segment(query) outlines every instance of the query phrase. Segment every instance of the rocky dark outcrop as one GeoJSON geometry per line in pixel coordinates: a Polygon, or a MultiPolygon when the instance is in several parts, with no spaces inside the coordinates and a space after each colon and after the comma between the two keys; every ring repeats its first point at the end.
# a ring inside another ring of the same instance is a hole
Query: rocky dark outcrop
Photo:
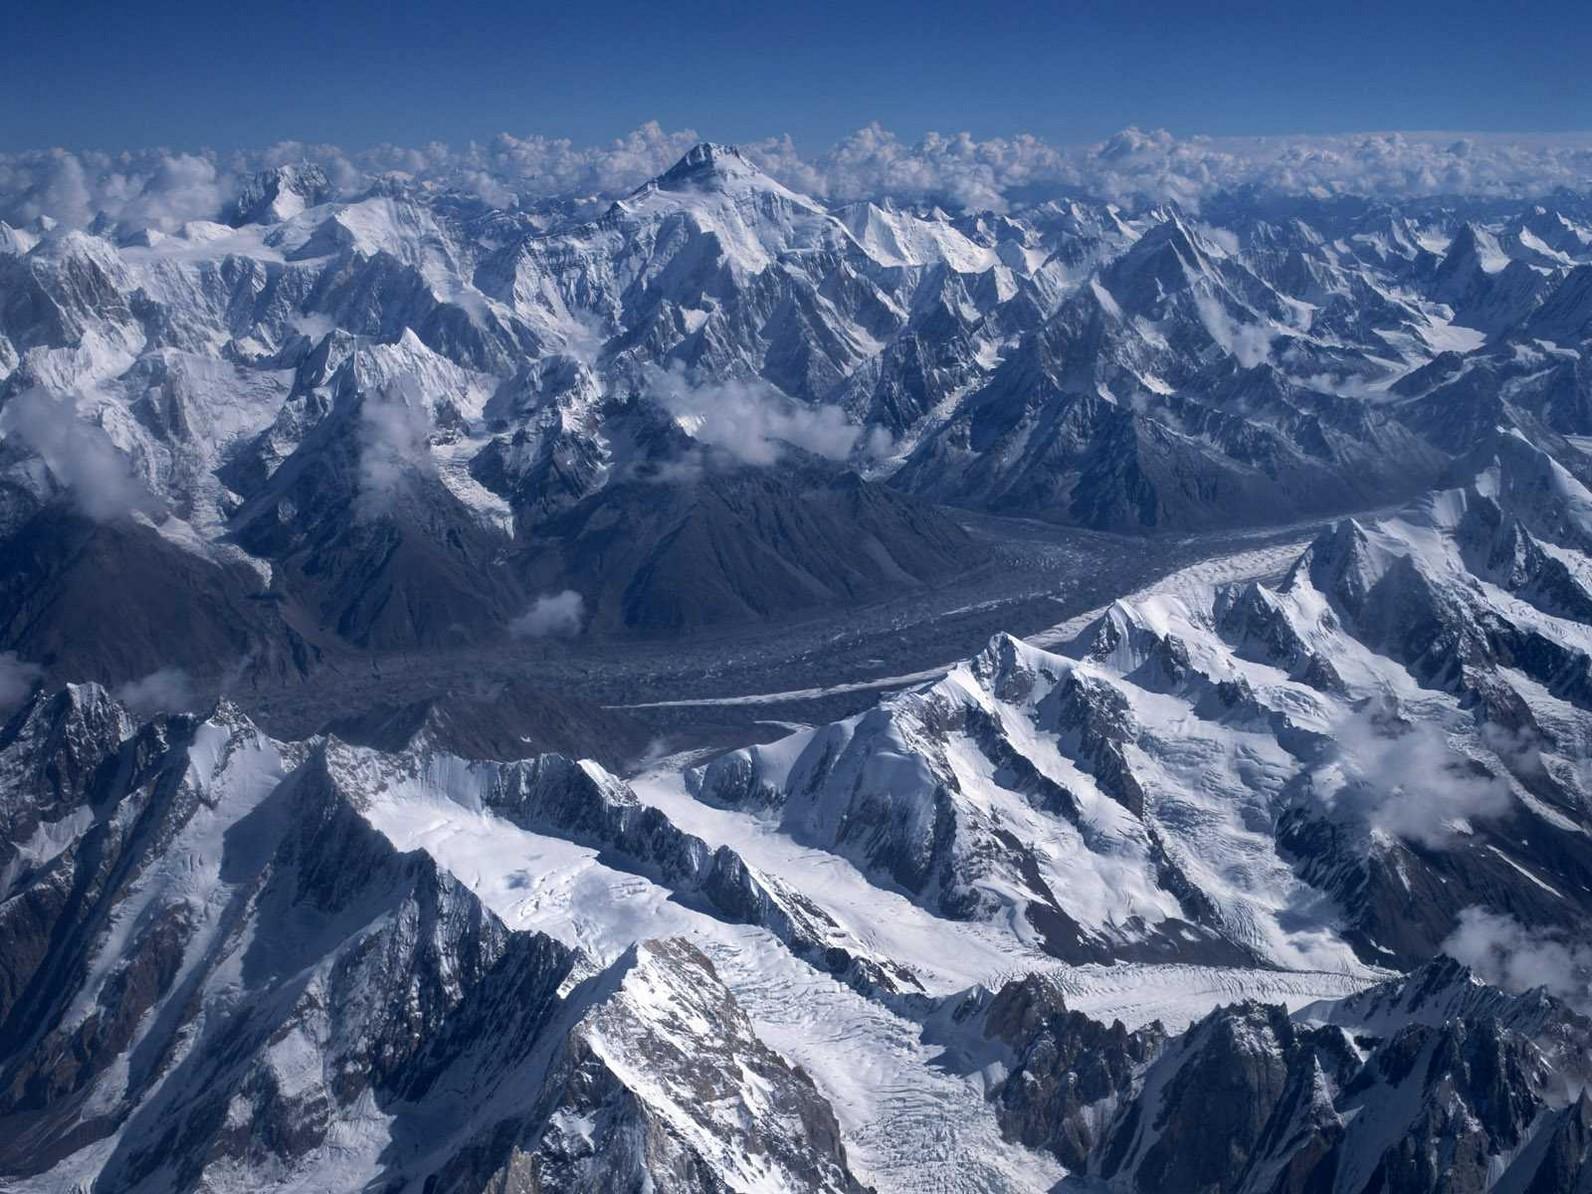
{"type": "Polygon", "coordinates": [[[334,189],[321,167],[305,163],[260,172],[245,180],[237,195],[222,214],[223,221],[235,227],[253,223],[272,223],[295,214],[301,209],[329,201],[334,195],[334,189]]]}
{"type": "Polygon", "coordinates": [[[320,651],[296,631],[277,600],[263,590],[258,573],[242,564],[202,558],[167,540],[148,525],[125,519],[97,522],[62,506],[39,509],[0,543],[0,642],[63,679],[94,679],[111,685],[136,680],[167,667],[178,667],[199,682],[216,683],[246,664],[263,677],[298,677],[312,668],[320,651]]]}
{"type": "Polygon", "coordinates": [[[1342,1031],[1297,1029],[1282,1009],[1254,1004],[1219,1010],[1169,1047],[1145,1078],[1141,1096],[1126,1107],[1099,1153],[1101,1175],[1112,1179],[1129,1170],[1135,1189],[1175,1192],[1240,1189],[1255,1170],[1276,1160],[1275,1153],[1285,1144],[1325,1155],[1338,1145],[1336,1127],[1319,1114],[1322,1081],[1343,1081],[1358,1069],[1353,1047],[1342,1031]]]}
{"type": "Polygon", "coordinates": [[[1053,982],[1036,974],[1005,984],[982,1013],[983,1035],[1004,1045],[1012,1054],[1005,1076],[991,1093],[1004,1135],[1029,1147],[1050,1152],[1072,1171],[1086,1169],[1121,1101],[1131,1096],[1140,1070],[1164,1047],[1165,1034],[1158,1023],[1130,1032],[1118,1020],[1109,1027],[1066,1007],[1063,995],[1053,982]]]}
{"type": "Polygon", "coordinates": [[[1501,1189],[1575,1189],[1592,1164],[1584,1101],[1563,1062],[1566,1031],[1583,1051],[1592,1038],[1592,1024],[1537,992],[1514,998],[1476,983],[1464,969],[1444,961],[1358,997],[1311,1007],[1292,1019],[1280,1008],[1249,1004],[1219,1009],[1168,1045],[1138,1076],[1132,1101],[1126,1101],[1089,1160],[1089,1169],[1118,1186],[1141,1191],[1278,1191],[1375,1190],[1418,1192],[1501,1189]]]}
{"type": "Polygon", "coordinates": [[[378,705],[357,714],[332,719],[323,729],[346,742],[391,753],[417,748],[440,751],[466,758],[509,761],[547,752],[594,759],[616,772],[639,760],[653,741],[650,732],[621,712],[606,708],[569,693],[554,693],[525,682],[512,680],[505,683],[446,692],[398,706],[378,705]]]}
{"type": "MultiPolygon", "coordinates": [[[[703,1191],[721,1189],[723,1169],[745,1177],[774,1172],[798,1188],[858,1194],[865,1188],[850,1174],[835,1115],[807,1075],[764,1046],[705,956],[685,941],[669,940],[639,944],[593,985],[618,989],[583,1015],[552,1060],[534,1118],[543,1126],[529,1164],[541,1188],[550,1190],[641,1189],[658,1186],[703,1191]],[[612,1059],[616,1052],[663,1087],[682,1118],[671,1123],[646,1113],[612,1059]],[[748,1089],[756,1093],[748,1129],[733,1140],[725,1140],[718,1108],[746,1103],[748,1089]],[[669,1026],[672,1018],[692,1015],[714,1029],[686,1048],[669,1026]],[[660,997],[673,1001],[666,1013],[647,1005],[660,997]],[[635,997],[648,1002],[631,1004],[631,977],[641,980],[635,997]],[[702,1134],[696,1138],[681,1129],[688,1125],[702,1134]]],[[[590,997],[577,990],[571,1003],[590,997]]]]}

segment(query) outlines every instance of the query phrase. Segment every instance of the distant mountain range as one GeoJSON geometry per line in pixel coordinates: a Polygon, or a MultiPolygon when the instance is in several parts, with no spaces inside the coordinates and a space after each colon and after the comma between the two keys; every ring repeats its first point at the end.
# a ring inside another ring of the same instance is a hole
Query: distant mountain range
{"type": "Polygon", "coordinates": [[[8,411],[2,533],[28,579],[0,608],[7,640],[32,655],[85,651],[109,678],[167,661],[160,645],[85,646],[109,563],[136,555],[154,574],[118,582],[152,601],[188,605],[204,648],[293,668],[325,641],[386,648],[492,641],[545,589],[580,591],[590,629],[637,632],[771,617],[941,578],[968,547],[928,503],[1131,532],[1269,525],[1408,500],[1496,427],[1515,428],[1582,477],[1587,380],[1578,349],[1592,326],[1592,209],[1338,202],[1227,202],[1204,214],[1073,201],[996,216],[858,203],[832,209],[775,183],[732,148],[706,144],[589,223],[386,180],[356,202],[323,202],[332,188],[313,166],[259,176],[216,222],[118,236],[117,227],[0,229],[0,369],[8,411]],[[799,528],[724,505],[725,489],[804,514],[799,528]],[[869,547],[841,563],[832,545],[859,509],[869,547]],[[691,610],[670,609],[659,579],[689,573],[691,596],[691,610]],[[614,526],[636,529],[647,520],[643,543],[611,543],[614,526]],[[42,619],[27,595],[58,594],[42,619]]]}

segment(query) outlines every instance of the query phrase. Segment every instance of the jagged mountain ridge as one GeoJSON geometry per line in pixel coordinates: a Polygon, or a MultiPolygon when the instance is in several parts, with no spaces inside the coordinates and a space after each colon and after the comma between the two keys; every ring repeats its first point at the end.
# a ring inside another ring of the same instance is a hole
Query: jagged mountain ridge
{"type": "Polygon", "coordinates": [[[1480,1181],[1556,1181],[1586,1168],[1585,1107],[1572,1096],[1588,1023],[1545,992],[1506,996],[1444,961],[1476,909],[1543,943],[1572,941],[1585,918],[1587,792],[1575,758],[1585,733],[1592,494],[1514,431],[1473,453],[1471,479],[1379,522],[1344,520],[1273,579],[1123,601],[1073,627],[1059,655],[1005,636],[943,680],[887,699],[874,713],[631,784],[563,756],[471,763],[422,732],[391,754],[326,739],[275,744],[234,709],[140,723],[93,685],[32,696],[0,738],[6,825],[4,1072],[17,1176],[87,1173],[104,1188],[423,1179],[463,1190],[533,1174],[553,1190],[669,1173],[682,1189],[900,1187],[917,1155],[887,1099],[856,1097],[843,1075],[865,1057],[904,1090],[939,1090],[932,1131],[953,1133],[945,1160],[975,1188],[1024,1188],[1037,1149],[1069,1172],[1132,1189],[1189,1188],[1442,1188],[1434,1155],[1456,1155],[1480,1181]],[[1159,983],[1172,1026],[1098,1020],[1159,983]],[[525,1048],[481,1060],[481,1035],[504,1032],[508,989],[525,1048]],[[837,1048],[814,1037],[814,1013],[847,1025],[837,1048]],[[402,1017],[384,992],[406,982],[424,998],[402,1017]],[[1181,990],[1204,975],[1251,1002],[1181,990]],[[701,1117],[723,1102],[759,1110],[746,1120],[701,1117]],[[1204,1152],[1218,1114],[1235,1149],[1204,1152]],[[458,1066],[472,1072],[468,1108],[452,1093],[458,1066]],[[1351,995],[1390,971],[1429,966],[1351,995]],[[1397,1125],[1361,1110],[1399,1107],[1397,1125]]]}
{"type": "Polygon", "coordinates": [[[1486,986],[1466,969],[1445,959],[1356,995],[1295,1011],[1251,1001],[1222,1008],[1170,1039],[1158,1024],[1130,1031],[1119,1021],[1109,1027],[1067,1008],[1064,994],[1037,976],[973,995],[953,1011],[961,1041],[1001,1054],[1006,1072],[993,1093],[1009,1135],[1051,1151],[1088,1179],[1061,1188],[1239,1191],[1513,1189],[1543,1192],[1580,1189],[1592,1168],[1586,1125],[1590,1106],[1582,1087],[1590,1021],[1540,993],[1513,997],[1486,986]]]}
{"type": "Polygon", "coordinates": [[[1500,433],[1467,487],[1437,492],[1391,520],[1341,523],[1318,538],[1280,579],[1114,603],[1053,655],[1005,635],[933,687],[906,692],[853,719],[724,756],[691,774],[698,798],[762,817],[799,840],[836,852],[938,914],[975,921],[1012,919],[1047,952],[1073,963],[1108,959],[1333,968],[1355,955],[1365,964],[1413,966],[1437,953],[1467,906],[1485,904],[1540,928],[1575,934],[1587,915],[1589,795],[1578,757],[1589,731],[1588,557],[1586,489],[1516,433],[1500,433]]]}
{"type": "MultiPolygon", "coordinates": [[[[1211,887],[1219,831],[1192,861],[1145,766],[1152,740],[1120,734],[1159,700],[1187,701],[1191,718],[1297,738],[1313,782],[1360,760],[1311,748],[1306,703],[1265,714],[1283,693],[1351,695],[1376,662],[1385,587],[1489,602],[1493,636],[1567,633],[1551,613],[1577,591],[1585,491],[1517,436],[1503,433],[1472,482],[1378,525],[1345,524],[1322,536],[1278,582],[1108,609],[1056,656],[1003,637],[960,675],[884,706],[914,720],[895,748],[946,751],[963,734],[996,765],[981,778],[1027,802],[1028,820],[973,789],[965,755],[953,767],[960,824],[946,834],[963,887],[912,888],[898,861],[831,844],[879,894],[861,920],[838,871],[812,887],[812,827],[782,826],[793,855],[752,834],[738,849],[678,828],[688,806],[558,756],[483,765],[439,753],[422,738],[402,754],[268,740],[233,708],[140,724],[94,686],[35,695],[0,735],[6,813],[4,1070],[19,1189],[46,1188],[72,1173],[102,1189],[420,1182],[460,1191],[526,1179],[550,1190],[665,1180],[674,1188],[859,1189],[871,1177],[905,1189],[872,1143],[859,1179],[845,1145],[860,1129],[834,1072],[811,1073],[758,1039],[780,1022],[758,989],[775,951],[881,1016],[939,1043],[964,1092],[935,1130],[983,1122],[983,1145],[951,1155],[971,1188],[1023,1188],[991,1160],[994,1130],[1031,1175],[1037,1149],[1076,1175],[1126,1189],[1437,1188],[1457,1166],[1487,1188],[1569,1189],[1588,1166],[1585,1101],[1573,1096],[1592,1026],[1543,992],[1506,996],[1446,960],[1342,999],[1217,1007],[1182,1026],[1105,1024],[1086,1011],[1100,955],[1162,963],[1172,985],[1217,970],[1245,982],[1300,973],[1273,936],[1235,937],[1234,890],[1211,887]],[[1138,864],[1179,918],[1138,925],[1005,919],[997,955],[976,923],[1041,870],[1057,915],[1077,911],[1083,873],[1031,832],[1037,815],[1092,819],[1089,849],[1134,839],[1101,817],[1103,795],[1161,845],[1138,864]],[[962,974],[996,979],[1017,948],[1037,971],[992,995],[956,993],[962,974]],[[1048,733],[1077,759],[1063,787],[1037,746],[1048,733]],[[919,926],[889,901],[937,902],[919,926]],[[984,714],[947,717],[951,692],[984,714]],[[708,1109],[747,1107],[750,1121],[708,1109]]],[[[1489,657],[1429,675],[1408,655],[1399,666],[1477,718],[1454,757],[1491,746],[1521,808],[1465,807],[1438,830],[1327,803],[1312,818],[1365,835],[1338,847],[1341,868],[1392,867],[1406,886],[1522,840],[1477,893],[1539,928],[1566,911],[1532,901],[1534,889],[1573,890],[1574,851],[1544,852],[1541,821],[1585,816],[1584,793],[1566,783],[1553,750],[1573,713],[1526,688],[1544,738],[1528,767],[1485,734],[1530,677],[1489,657]]],[[[1377,911],[1340,897],[1371,882],[1324,888],[1338,903],[1339,966],[1392,958],[1377,911]]],[[[733,754],[704,771],[696,815],[723,831],[724,776],[746,768],[733,754]]],[[[1394,743],[1435,716],[1397,726],[1415,696],[1368,712],[1394,743]]],[[[1299,777],[1273,782],[1279,844],[1301,798],[1299,777]]],[[[898,1046],[863,1032],[834,1055],[843,1067],[898,1046]]],[[[1334,860],[1278,850],[1312,884],[1334,860]]],[[[799,768],[822,730],[773,749],[799,768]]],[[[845,772],[844,752],[830,746],[818,776],[845,772]]],[[[1433,598],[1390,608],[1429,618],[1433,598]]],[[[868,825],[848,811],[820,823],[868,825]]],[[[1437,952],[1430,936],[1401,958],[1437,952]]]]}
{"type": "Polygon", "coordinates": [[[1038,1149],[1068,1171],[1131,1189],[1162,1189],[1176,1172],[1200,1188],[1271,1189],[1276,1181],[1435,1190],[1449,1149],[1488,1184],[1507,1172],[1544,1190],[1586,1169],[1585,1107],[1569,1095],[1587,1024],[1544,993],[1507,997],[1446,964],[1342,999],[1309,1003],[1446,950],[1458,914],[1478,901],[1541,932],[1572,931],[1586,914],[1538,892],[1573,893],[1586,866],[1568,823],[1585,820],[1585,796],[1560,754],[1583,715],[1575,671],[1558,655],[1581,640],[1588,492],[1518,434],[1501,431],[1470,481],[1377,524],[1347,521],[1321,536],[1279,580],[1111,606],[1054,655],[1006,637],[943,682],[888,700],[876,715],[711,763],[693,779],[698,801],[656,774],[632,788],[595,765],[556,757],[472,764],[421,735],[399,753],[266,739],[234,708],[140,723],[93,685],[33,696],[0,736],[6,828],[4,1066],[10,1173],[27,1190],[75,1176],[104,1189],[417,1182],[460,1191],[529,1179],[550,1190],[665,1178],[680,1189],[900,1187],[920,1154],[876,1139],[841,1075],[862,1057],[947,1100],[926,1123],[953,1136],[947,1159],[972,1188],[1025,1188],[1038,1149]],[[1134,984],[1184,986],[1195,975],[1291,995],[1289,1007],[1168,995],[1190,1026],[1106,1025],[1071,1001],[1108,1012],[1134,984]],[[1426,823],[1366,796],[1391,748],[1452,777],[1465,800],[1426,823]],[[1188,816],[1222,756],[1198,750],[1198,735],[1241,735],[1224,802],[1251,786],[1241,821],[1188,816]],[[865,814],[868,799],[913,800],[926,780],[940,822],[865,814]],[[836,1051],[814,1041],[807,1013],[836,1000],[852,1026],[836,1051]],[[1421,920],[1378,901],[1385,876],[1422,893],[1421,920]],[[1034,972],[992,998],[959,990],[1009,973],[1013,960],[1034,972]],[[1366,718],[1366,735],[1331,749],[1328,732],[1345,710],[1366,718]],[[1235,1151],[1199,1153],[1217,1111],[1230,1119],[1235,1151]],[[859,751],[889,768],[889,786],[850,783],[859,751]],[[770,973],[807,976],[797,1004],[762,989],[770,973]],[[939,1078],[897,1035],[947,1046],[939,1078]],[[1410,1107],[1396,1131],[1355,1108],[1410,1107]],[[1530,759],[1488,728],[1537,734],[1530,759]],[[1445,732],[1447,760],[1408,738],[1445,732]],[[1091,996],[1107,972],[1123,968],[1126,988],[1091,996]],[[1270,834],[1270,859],[1234,866],[1270,834]],[[1331,834],[1325,849],[1292,845],[1312,831],[1331,834]]]}

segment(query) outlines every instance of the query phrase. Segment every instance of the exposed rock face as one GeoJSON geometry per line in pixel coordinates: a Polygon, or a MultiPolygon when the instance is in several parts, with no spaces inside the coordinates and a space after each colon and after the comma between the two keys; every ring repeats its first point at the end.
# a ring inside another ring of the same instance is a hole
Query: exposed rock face
{"type": "Polygon", "coordinates": [[[1058,995],[1036,976],[1008,984],[981,1012],[983,1031],[1011,1048],[1011,1070],[990,1094],[1009,1134],[1051,1150],[1072,1169],[1116,1188],[1143,1191],[1574,1190],[1592,1174],[1586,1099],[1580,1088],[1592,1023],[1539,992],[1516,997],[1483,985],[1463,968],[1445,960],[1342,1001],[1314,1005],[1291,1016],[1281,1007],[1249,1003],[1222,1007],[1169,1041],[1157,1027],[1132,1033],[1065,1010],[1058,995]]]}
{"type": "Polygon", "coordinates": [[[258,174],[245,184],[225,215],[226,222],[235,227],[251,224],[278,223],[333,198],[334,190],[322,169],[309,163],[282,167],[258,174]]]}
{"type": "Polygon", "coordinates": [[[1282,1160],[1308,1172],[1337,1144],[1338,1126],[1321,1105],[1320,1093],[1329,1081],[1347,1078],[1354,1053],[1341,1031],[1299,1032],[1280,1008],[1250,1005],[1218,1011],[1170,1048],[1164,1062],[1145,1078],[1146,1093],[1131,1106],[1103,1153],[1102,1172],[1111,1177],[1129,1169],[1138,1188],[1186,1191],[1242,1188],[1250,1172],[1282,1160]],[[1271,1148],[1286,1139],[1284,1158],[1271,1157],[1271,1148]]]}
{"type": "Polygon", "coordinates": [[[131,522],[97,523],[56,506],[28,517],[8,542],[5,574],[0,577],[0,624],[10,648],[67,676],[94,676],[111,685],[135,680],[167,666],[203,676],[248,660],[261,676],[297,675],[311,668],[321,652],[294,629],[275,603],[262,597],[259,575],[235,560],[207,560],[168,541],[148,526],[131,522]],[[172,635],[172,625],[183,626],[182,635],[172,635]]]}
{"type": "Polygon", "coordinates": [[[869,600],[941,582],[985,561],[987,551],[945,514],[890,489],[823,465],[789,463],[776,470],[716,465],[684,484],[652,479],[615,485],[541,525],[542,542],[529,548],[521,565],[532,592],[569,584],[584,595],[589,629],[642,632],[654,636],[731,623],[795,616],[807,610],[869,600]]]}
{"type": "Polygon", "coordinates": [[[1158,1023],[1130,1033],[1119,1020],[1108,1027],[1067,1007],[1060,991],[1041,976],[1033,975],[1007,984],[995,995],[982,1016],[983,1033],[1013,1051],[1009,1071],[992,1093],[1004,1133],[1024,1144],[1054,1153],[1069,1169],[1084,1170],[1122,1101],[1132,1095],[1140,1072],[1164,1045],[1165,1035],[1158,1023]]]}
{"type": "Polygon", "coordinates": [[[835,1116],[810,1079],[763,1045],[703,954],[683,941],[645,942],[594,983],[618,988],[582,1015],[551,1062],[538,1115],[546,1120],[533,1156],[534,1171],[546,1189],[568,1190],[661,1188],[712,1189],[773,1181],[792,1189],[861,1191],[848,1169],[835,1116]],[[723,1108],[736,1108],[748,1129],[728,1133],[723,1108]],[[706,1036],[691,1026],[712,1025],[706,1036]]]}
{"type": "Polygon", "coordinates": [[[467,688],[396,706],[383,704],[358,714],[333,719],[322,728],[348,743],[392,753],[415,749],[428,749],[474,759],[516,760],[531,754],[556,753],[574,756],[588,755],[612,770],[618,770],[642,757],[652,741],[644,729],[618,711],[607,709],[567,692],[553,693],[532,683],[514,682],[467,688]]]}

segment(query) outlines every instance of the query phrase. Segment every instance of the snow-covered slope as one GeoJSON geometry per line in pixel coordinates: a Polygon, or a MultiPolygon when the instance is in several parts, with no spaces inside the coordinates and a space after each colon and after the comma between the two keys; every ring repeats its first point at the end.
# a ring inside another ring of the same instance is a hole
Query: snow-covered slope
{"type": "Polygon", "coordinates": [[[354,785],[370,771],[333,742],[284,749],[225,706],[206,722],[172,718],[138,727],[96,687],[37,699],[13,720],[0,743],[6,779],[3,941],[4,1168],[17,1189],[56,1189],[80,1180],[101,1189],[404,1188],[474,1190],[530,1181],[541,1189],[621,1188],[664,1180],[678,1189],[856,1190],[833,1113],[809,1077],[763,1043],[706,956],[684,940],[633,941],[612,957],[592,956],[504,920],[431,854],[402,843],[381,798],[354,785]]]}
{"type": "Polygon", "coordinates": [[[1472,904],[1515,913],[1540,928],[1573,933],[1587,915],[1589,793],[1579,758],[1589,730],[1590,632],[1583,487],[1514,433],[1501,434],[1469,486],[1436,493],[1396,517],[1368,524],[1348,520],[1323,533],[1279,579],[1117,601],[1054,655],[1004,635],[937,684],[895,696],[856,718],[728,755],[691,773],[698,798],[760,818],[802,844],[839,854],[872,879],[940,916],[1007,925],[1041,949],[1064,960],[1180,960],[1327,970],[1422,961],[1437,951],[1472,904]]]}

